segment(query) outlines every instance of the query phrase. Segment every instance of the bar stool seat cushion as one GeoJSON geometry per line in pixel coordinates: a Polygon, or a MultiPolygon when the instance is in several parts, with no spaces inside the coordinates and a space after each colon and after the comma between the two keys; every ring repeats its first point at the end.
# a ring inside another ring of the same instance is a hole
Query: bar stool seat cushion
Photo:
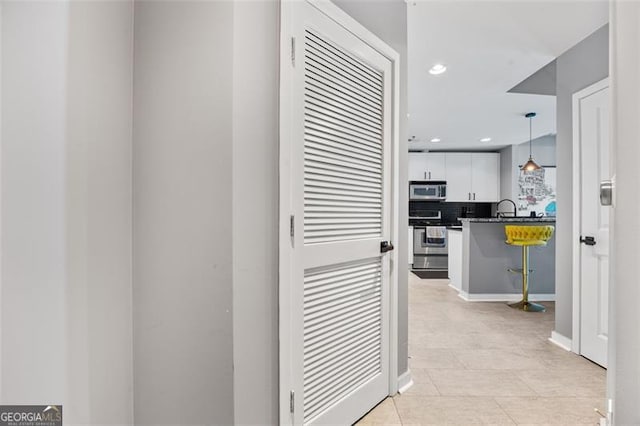
{"type": "Polygon", "coordinates": [[[552,236],[554,231],[554,226],[547,225],[543,226],[537,225],[532,226],[522,225],[505,225],[506,243],[515,246],[544,246],[552,236]]]}

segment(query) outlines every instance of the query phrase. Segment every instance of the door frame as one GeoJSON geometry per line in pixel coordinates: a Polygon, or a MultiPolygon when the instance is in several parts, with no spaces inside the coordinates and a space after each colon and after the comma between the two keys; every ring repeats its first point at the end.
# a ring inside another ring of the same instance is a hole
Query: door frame
{"type": "Polygon", "coordinates": [[[581,308],[581,292],[582,288],[581,279],[581,260],[580,255],[581,251],[580,242],[581,213],[580,184],[581,148],[580,131],[580,100],[606,88],[610,87],[610,83],[609,76],[573,94],[572,99],[572,122],[573,138],[572,161],[572,210],[574,219],[572,223],[572,243],[571,247],[572,253],[572,288],[573,292],[572,305],[572,328],[571,351],[580,355],[580,338],[581,326],[580,322],[581,308]]]}
{"type": "MultiPolygon", "coordinates": [[[[280,0],[280,45],[279,132],[279,254],[279,307],[278,311],[279,321],[279,424],[293,424],[290,409],[290,392],[293,374],[289,349],[291,345],[291,291],[293,283],[291,277],[292,266],[291,251],[291,186],[292,182],[290,166],[291,162],[290,149],[292,142],[291,130],[292,126],[291,118],[294,110],[293,99],[293,64],[295,47],[291,35],[296,1],[280,0]]],[[[400,80],[399,54],[341,9],[328,0],[304,0],[363,41],[390,61],[392,70],[391,89],[392,93],[391,176],[391,240],[397,248],[386,255],[390,255],[389,308],[389,396],[398,392],[398,268],[407,267],[398,263],[398,251],[404,249],[397,243],[400,235],[399,206],[400,183],[399,171],[400,80]]]]}

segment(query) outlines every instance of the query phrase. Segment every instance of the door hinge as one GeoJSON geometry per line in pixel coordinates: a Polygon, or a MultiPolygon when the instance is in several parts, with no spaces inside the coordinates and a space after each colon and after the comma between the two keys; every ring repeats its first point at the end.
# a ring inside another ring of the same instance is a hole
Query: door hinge
{"type": "Polygon", "coordinates": [[[296,56],[295,49],[296,45],[296,41],[295,37],[291,37],[291,62],[293,67],[295,67],[295,62],[296,56]]]}
{"type": "Polygon", "coordinates": [[[292,389],[290,392],[290,413],[292,413],[293,414],[295,410],[295,393],[292,389]]]}
{"type": "Polygon", "coordinates": [[[295,235],[295,215],[290,215],[290,236],[293,242],[295,235]]]}

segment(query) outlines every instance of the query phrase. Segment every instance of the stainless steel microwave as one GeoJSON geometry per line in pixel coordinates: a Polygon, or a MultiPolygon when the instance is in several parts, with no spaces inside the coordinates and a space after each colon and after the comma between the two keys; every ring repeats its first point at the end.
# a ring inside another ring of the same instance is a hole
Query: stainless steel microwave
{"type": "Polygon", "coordinates": [[[409,185],[409,200],[446,200],[446,181],[411,181],[409,185]]]}

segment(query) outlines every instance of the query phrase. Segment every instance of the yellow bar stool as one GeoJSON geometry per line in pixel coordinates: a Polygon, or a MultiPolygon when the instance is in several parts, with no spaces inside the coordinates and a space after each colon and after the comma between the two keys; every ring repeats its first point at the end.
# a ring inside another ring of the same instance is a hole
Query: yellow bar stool
{"type": "Polygon", "coordinates": [[[548,240],[552,237],[554,230],[554,226],[537,226],[515,225],[505,225],[506,243],[510,245],[522,247],[522,271],[509,269],[509,271],[522,274],[523,297],[521,301],[509,304],[510,307],[530,312],[544,312],[545,308],[542,304],[533,303],[528,301],[529,279],[529,248],[532,246],[546,246],[548,240]]]}

